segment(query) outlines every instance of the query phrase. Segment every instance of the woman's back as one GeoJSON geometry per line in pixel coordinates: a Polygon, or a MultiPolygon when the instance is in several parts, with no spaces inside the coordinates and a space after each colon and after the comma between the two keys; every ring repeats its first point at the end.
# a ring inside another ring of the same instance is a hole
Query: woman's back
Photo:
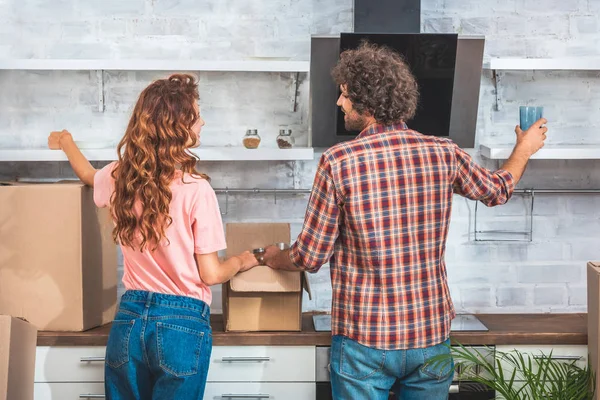
{"type": "MultiPolygon", "coordinates": [[[[168,213],[173,222],[165,229],[165,236],[157,247],[147,246],[140,252],[139,239],[131,246],[121,246],[124,259],[124,273],[123,282],[126,290],[141,290],[192,297],[203,301],[210,305],[212,296],[209,287],[201,280],[194,254],[205,254],[223,250],[226,246],[219,207],[214,191],[206,179],[178,171],[169,186],[172,194],[168,213]]],[[[97,172],[94,179],[94,199],[98,207],[108,207],[114,192],[115,184],[112,173],[118,162],[113,162],[97,172]]],[[[139,201],[135,205],[135,214],[139,218],[143,205],[139,201]]]]}

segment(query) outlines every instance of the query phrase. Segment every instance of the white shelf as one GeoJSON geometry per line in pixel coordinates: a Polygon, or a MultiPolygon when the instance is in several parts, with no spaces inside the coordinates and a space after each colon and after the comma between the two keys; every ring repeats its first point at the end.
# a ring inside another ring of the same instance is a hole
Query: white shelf
{"type": "Polygon", "coordinates": [[[600,58],[559,58],[555,59],[539,58],[493,58],[484,64],[482,68],[492,70],[600,70],[600,58]]]}
{"type": "MultiPolygon", "coordinates": [[[[547,145],[535,154],[533,155],[532,159],[600,159],[600,146],[596,145],[561,145],[549,146],[547,145]]],[[[513,150],[513,146],[503,146],[497,145],[491,146],[485,145],[481,145],[481,153],[483,157],[490,159],[507,160],[513,150]]]]}
{"type": "MultiPolygon", "coordinates": [[[[201,161],[279,161],[310,160],[314,160],[314,152],[313,148],[297,148],[285,149],[269,148],[247,149],[240,147],[207,147],[193,150],[194,153],[198,155],[201,161]]],[[[39,161],[67,161],[66,157],[62,151],[45,149],[0,149],[0,162],[11,162],[26,161],[30,162],[39,161]]],[[[117,159],[117,154],[115,149],[81,149],[82,153],[91,161],[113,161],[117,159]]]]}
{"type": "Polygon", "coordinates": [[[221,71],[256,72],[309,72],[309,61],[258,60],[227,61],[211,60],[129,60],[107,59],[88,60],[58,59],[19,59],[9,60],[0,60],[0,70],[109,70],[148,71],[221,71]]]}

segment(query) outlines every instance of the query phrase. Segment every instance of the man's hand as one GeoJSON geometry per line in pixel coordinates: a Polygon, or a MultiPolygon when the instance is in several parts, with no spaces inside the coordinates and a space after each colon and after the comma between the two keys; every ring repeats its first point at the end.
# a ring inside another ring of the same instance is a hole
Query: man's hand
{"type": "Polygon", "coordinates": [[[546,139],[546,133],[549,129],[543,125],[547,123],[547,119],[541,118],[533,124],[530,128],[523,132],[518,125],[515,129],[517,137],[517,142],[515,148],[523,151],[529,158],[542,148],[546,139]]]}
{"type": "Polygon", "coordinates": [[[264,264],[274,269],[278,269],[278,265],[274,261],[276,258],[281,252],[281,251],[278,247],[274,245],[270,245],[265,248],[265,252],[263,256],[264,264]]]}
{"type": "Polygon", "coordinates": [[[48,147],[53,150],[59,150],[63,149],[64,143],[67,141],[72,141],[72,137],[71,133],[66,130],[56,131],[51,132],[48,138],[48,147]]]}
{"type": "Polygon", "coordinates": [[[511,173],[515,185],[519,182],[531,157],[544,146],[546,138],[547,127],[542,126],[548,122],[545,118],[541,118],[533,124],[530,128],[523,132],[518,125],[515,130],[517,137],[517,142],[510,157],[501,168],[511,173]]]}

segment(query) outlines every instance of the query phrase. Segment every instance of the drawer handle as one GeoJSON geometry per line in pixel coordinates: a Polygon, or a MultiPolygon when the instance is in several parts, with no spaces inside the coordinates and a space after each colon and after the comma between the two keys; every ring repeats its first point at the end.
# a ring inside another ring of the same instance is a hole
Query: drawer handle
{"type": "MultiPolygon", "coordinates": [[[[549,358],[553,360],[575,361],[579,361],[580,360],[584,358],[581,356],[569,356],[553,355],[549,357],[549,358]]],[[[549,356],[534,355],[533,358],[536,359],[547,359],[548,357],[549,356]]]]}
{"type": "Polygon", "coordinates": [[[103,362],[105,361],[105,357],[81,357],[80,361],[81,363],[88,362],[103,362]]]}
{"type": "Polygon", "coordinates": [[[80,394],[79,397],[81,399],[88,399],[92,398],[99,399],[104,399],[106,398],[104,394],[80,394]]]}
{"type": "Polygon", "coordinates": [[[270,357],[222,357],[222,362],[267,362],[271,361],[270,357]]]}
{"type": "Polygon", "coordinates": [[[460,391],[460,386],[458,385],[451,385],[449,389],[449,394],[453,394],[461,392],[460,391]]]}
{"type": "Polygon", "coordinates": [[[271,395],[267,394],[222,394],[221,397],[223,399],[269,399],[271,395]]]}

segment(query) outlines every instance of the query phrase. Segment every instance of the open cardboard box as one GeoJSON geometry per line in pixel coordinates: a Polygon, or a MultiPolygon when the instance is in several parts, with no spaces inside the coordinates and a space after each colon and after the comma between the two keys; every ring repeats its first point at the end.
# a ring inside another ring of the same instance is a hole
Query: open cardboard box
{"type": "Polygon", "coordinates": [[[37,333],[37,329],[31,324],[20,319],[5,315],[0,315],[0,400],[33,400],[34,390],[34,379],[37,333]]]}
{"type": "Polygon", "coordinates": [[[600,261],[590,261],[587,265],[587,285],[588,307],[588,344],[589,362],[596,375],[596,392],[593,399],[599,399],[598,393],[600,390],[600,329],[600,261]]]}
{"type": "Polygon", "coordinates": [[[39,183],[12,183],[0,183],[0,313],[24,318],[41,330],[64,331],[82,331],[107,323],[113,319],[117,301],[117,264],[116,247],[112,238],[113,224],[107,209],[98,209],[93,202],[93,190],[79,182],[39,183]]]}
{"type": "MultiPolygon", "coordinates": [[[[310,294],[310,290],[305,273],[300,271],[276,271],[263,265],[239,274],[223,285],[223,314],[225,331],[302,331],[302,305],[303,289],[310,294]]],[[[237,255],[246,250],[262,247],[281,242],[290,243],[290,225],[283,223],[235,223],[226,225],[227,250],[226,254],[227,258],[237,255]]]]}

